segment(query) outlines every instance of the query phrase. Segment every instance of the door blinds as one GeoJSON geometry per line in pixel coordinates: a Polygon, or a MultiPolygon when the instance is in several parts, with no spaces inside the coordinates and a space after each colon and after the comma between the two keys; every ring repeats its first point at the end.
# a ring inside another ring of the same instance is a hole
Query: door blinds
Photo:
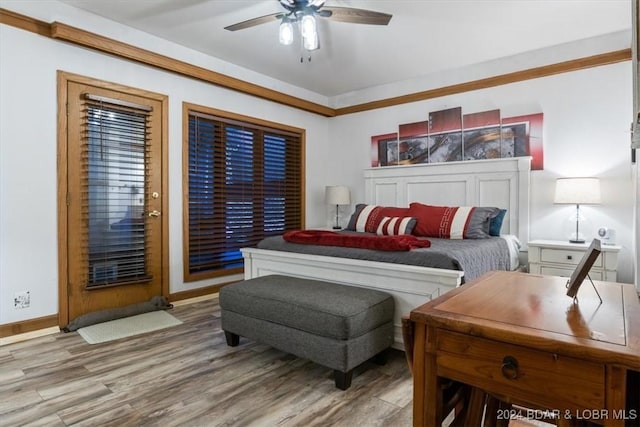
{"type": "Polygon", "coordinates": [[[149,107],[84,93],[82,141],[82,160],[84,164],[81,169],[82,195],[82,217],[84,225],[78,232],[82,233],[84,263],[87,267],[87,289],[136,283],[147,283],[151,277],[147,274],[146,259],[148,250],[145,220],[145,195],[148,185],[146,172],[148,167],[149,107]]]}
{"type": "Polygon", "coordinates": [[[230,274],[241,271],[243,264],[240,248],[254,246],[264,237],[280,234],[286,230],[299,229],[302,223],[302,143],[300,134],[263,127],[190,111],[188,135],[188,194],[186,210],[188,221],[188,242],[185,246],[185,279],[195,280],[207,276],[230,274]]]}

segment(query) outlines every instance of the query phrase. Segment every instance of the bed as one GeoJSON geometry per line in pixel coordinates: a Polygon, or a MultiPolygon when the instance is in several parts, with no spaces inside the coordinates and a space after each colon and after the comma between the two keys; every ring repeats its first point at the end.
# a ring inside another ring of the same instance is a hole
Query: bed
{"type": "MultiPolygon", "coordinates": [[[[256,246],[260,249],[296,253],[310,255],[345,258],[355,260],[363,260],[401,265],[409,265],[442,269],[456,270],[462,272],[464,281],[470,281],[489,271],[496,270],[513,270],[519,268],[519,239],[512,235],[501,235],[503,236],[484,239],[469,239],[417,238],[418,242],[428,241],[429,246],[425,248],[414,248],[410,250],[382,250],[335,246],[330,246],[290,242],[282,236],[267,237],[256,246]]],[[[358,238],[362,236],[371,236],[373,233],[367,233],[348,231],[339,231],[340,236],[358,238]]]]}
{"type": "MultiPolygon", "coordinates": [[[[521,244],[520,251],[525,250],[528,241],[530,157],[372,168],[364,170],[365,197],[364,204],[391,206],[407,206],[412,202],[449,206],[494,206],[507,209],[501,233],[510,237],[512,243],[516,238],[521,244]]],[[[256,247],[242,249],[245,265],[245,279],[272,274],[279,274],[323,280],[348,285],[384,290],[392,295],[396,304],[395,325],[395,347],[402,349],[401,316],[416,307],[460,285],[465,279],[464,271],[451,268],[438,268],[352,258],[314,253],[294,252],[256,247]]],[[[463,244],[472,240],[465,240],[454,244],[463,244]]]]}

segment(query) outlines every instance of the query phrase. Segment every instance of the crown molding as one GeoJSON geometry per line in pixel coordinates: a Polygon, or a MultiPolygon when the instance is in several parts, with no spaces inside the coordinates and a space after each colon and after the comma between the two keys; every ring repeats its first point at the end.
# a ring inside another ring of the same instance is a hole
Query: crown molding
{"type": "Polygon", "coordinates": [[[548,76],[626,61],[631,60],[631,48],[605,53],[533,68],[494,76],[410,94],[336,109],[337,116],[382,108],[431,99],[466,92],[478,90],[548,76]]]}
{"type": "Polygon", "coordinates": [[[384,108],[513,83],[533,79],[631,60],[632,56],[631,48],[614,51],[494,76],[447,86],[335,109],[299,98],[179,60],[58,22],[49,23],[4,9],[0,8],[0,23],[18,28],[51,38],[68,42],[184,76],[209,83],[214,85],[326,117],[333,117],[384,108]]]}

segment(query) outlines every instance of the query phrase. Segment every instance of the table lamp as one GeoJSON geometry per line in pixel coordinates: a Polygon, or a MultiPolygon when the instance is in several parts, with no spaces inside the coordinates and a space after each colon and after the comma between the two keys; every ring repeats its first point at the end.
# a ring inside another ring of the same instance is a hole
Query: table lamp
{"type": "Polygon", "coordinates": [[[559,178],[556,182],[554,204],[576,204],[576,215],[575,234],[571,236],[569,242],[574,243],[583,243],[586,241],[579,235],[580,207],[581,204],[599,204],[601,199],[600,188],[600,182],[598,178],[559,178]]]}
{"type": "Polygon", "coordinates": [[[350,191],[348,187],[344,186],[327,186],[325,190],[325,199],[327,204],[331,205],[335,205],[336,209],[336,221],[333,229],[338,230],[342,228],[339,224],[339,205],[351,205],[350,191]]]}

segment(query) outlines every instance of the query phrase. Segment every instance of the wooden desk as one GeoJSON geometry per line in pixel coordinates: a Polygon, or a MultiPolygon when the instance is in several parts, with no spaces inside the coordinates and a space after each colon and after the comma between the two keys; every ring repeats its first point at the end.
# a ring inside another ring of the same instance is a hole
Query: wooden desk
{"type": "MultiPolygon", "coordinates": [[[[412,311],[409,317],[413,323],[414,426],[435,426],[442,416],[441,380],[446,378],[465,383],[499,397],[501,401],[538,409],[559,417],[559,423],[587,419],[605,425],[624,425],[626,418],[640,424],[640,414],[635,410],[625,410],[627,370],[640,371],[640,305],[635,287],[627,284],[599,282],[595,284],[603,300],[601,305],[591,284],[587,282],[579,289],[577,304],[566,293],[566,278],[511,272],[492,272],[471,283],[462,286],[412,311]]],[[[525,418],[537,417],[540,412],[520,413],[525,418]]],[[[498,412],[498,419],[510,415],[498,412]]]]}

